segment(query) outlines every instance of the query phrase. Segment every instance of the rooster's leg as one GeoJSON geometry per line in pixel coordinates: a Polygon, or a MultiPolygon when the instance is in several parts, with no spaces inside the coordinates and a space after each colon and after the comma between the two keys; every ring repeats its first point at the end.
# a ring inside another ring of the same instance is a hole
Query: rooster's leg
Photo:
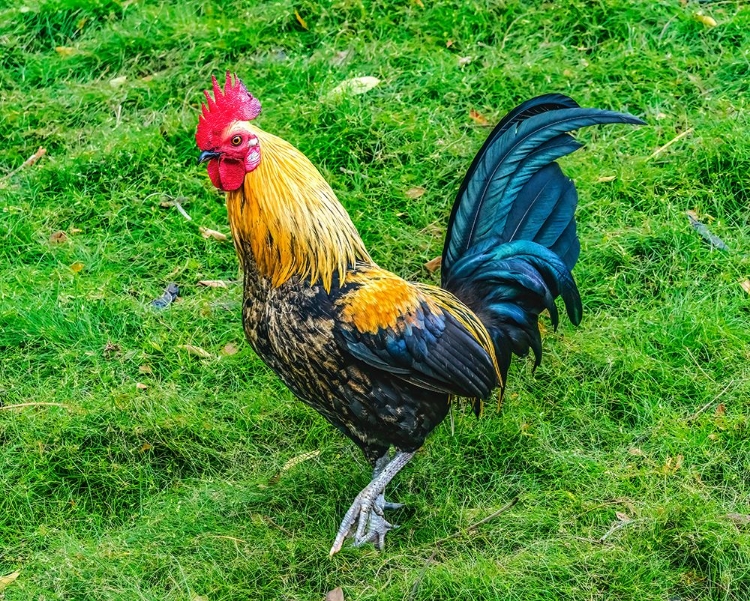
{"type": "MultiPolygon", "coordinates": [[[[383,470],[389,463],[391,460],[388,450],[386,453],[376,460],[375,466],[373,472],[372,480],[376,480],[383,470]]],[[[402,508],[404,504],[385,501],[384,496],[384,490],[378,497],[376,501],[376,507],[390,510],[402,508]]]]}
{"type": "Polygon", "coordinates": [[[377,460],[372,481],[358,494],[342,522],[330,551],[330,555],[337,553],[341,548],[346,538],[351,535],[356,525],[354,533],[354,544],[359,545],[372,541],[378,549],[383,547],[385,534],[395,526],[386,521],[383,515],[383,509],[396,508],[400,505],[385,503],[384,494],[385,488],[395,476],[413,456],[415,452],[403,452],[399,451],[392,460],[388,460],[387,454],[377,460]]]}

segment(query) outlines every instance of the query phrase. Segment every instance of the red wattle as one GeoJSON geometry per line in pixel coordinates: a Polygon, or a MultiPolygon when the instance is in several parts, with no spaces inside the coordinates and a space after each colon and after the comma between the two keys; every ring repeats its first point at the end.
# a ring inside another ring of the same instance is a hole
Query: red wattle
{"type": "Polygon", "coordinates": [[[219,189],[222,189],[221,182],[219,174],[219,159],[211,159],[207,164],[207,170],[210,178],[214,186],[219,189]]]}
{"type": "Polygon", "coordinates": [[[243,162],[239,161],[223,159],[211,159],[206,167],[210,178],[215,187],[224,191],[233,191],[239,189],[243,184],[246,171],[243,162]]]}

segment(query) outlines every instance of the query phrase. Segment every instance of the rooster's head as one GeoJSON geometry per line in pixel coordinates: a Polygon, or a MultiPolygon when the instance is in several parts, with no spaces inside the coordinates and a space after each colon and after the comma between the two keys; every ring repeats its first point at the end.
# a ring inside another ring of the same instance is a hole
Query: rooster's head
{"type": "Polygon", "coordinates": [[[228,70],[223,91],[213,76],[213,99],[208,91],[204,91],[207,101],[203,106],[196,133],[196,143],[200,150],[199,162],[208,162],[207,169],[212,182],[219,190],[230,191],[239,189],[243,184],[245,175],[257,168],[261,160],[261,150],[258,137],[252,132],[248,122],[256,118],[261,110],[260,102],[249,93],[239,78],[235,74],[234,83],[228,70]]]}

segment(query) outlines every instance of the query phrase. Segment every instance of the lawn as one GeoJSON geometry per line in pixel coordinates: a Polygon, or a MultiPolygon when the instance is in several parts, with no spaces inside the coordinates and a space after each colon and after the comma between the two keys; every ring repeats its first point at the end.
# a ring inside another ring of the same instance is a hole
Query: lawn
{"type": "Polygon", "coordinates": [[[339,585],[348,601],[492,599],[526,600],[745,601],[750,597],[750,296],[741,285],[750,275],[750,6],[745,2],[582,0],[563,2],[468,0],[202,1],[32,0],[2,3],[0,15],[0,518],[0,600],[319,600],[339,585]],[[492,125],[517,103],[539,93],[564,92],[585,106],[628,111],[648,121],[647,127],[608,126],[579,133],[587,147],[561,162],[578,186],[581,257],[574,272],[585,304],[582,326],[545,327],[543,364],[533,373],[528,358],[514,361],[502,411],[489,407],[480,420],[460,404],[395,481],[390,497],[406,504],[384,552],[348,546],[333,559],[327,556],[339,520],[371,473],[359,450],[289,392],[242,340],[238,265],[231,242],[203,236],[200,227],[229,234],[225,207],[197,158],[194,135],[203,89],[227,68],[237,72],[263,104],[259,125],[300,147],[332,183],[378,263],[411,280],[438,281],[423,265],[440,253],[448,214],[461,178],[492,125]],[[358,76],[378,77],[382,83],[363,95],[324,99],[339,82],[358,76]],[[691,209],[730,250],[713,249],[689,224],[691,209]],[[150,305],[172,281],[180,286],[180,299],[161,311],[150,305]],[[516,504],[475,529],[467,528],[519,497],[516,504]],[[47,152],[36,164],[18,169],[41,145],[47,152]],[[202,280],[223,280],[227,287],[202,287],[202,280]]]}

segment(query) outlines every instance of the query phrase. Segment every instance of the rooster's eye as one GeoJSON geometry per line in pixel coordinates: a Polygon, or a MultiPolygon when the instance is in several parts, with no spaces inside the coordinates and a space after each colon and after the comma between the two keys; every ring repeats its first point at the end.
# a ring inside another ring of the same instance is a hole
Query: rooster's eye
{"type": "Polygon", "coordinates": [[[242,142],[242,137],[239,135],[235,135],[231,140],[232,145],[237,146],[239,146],[242,142]]]}

